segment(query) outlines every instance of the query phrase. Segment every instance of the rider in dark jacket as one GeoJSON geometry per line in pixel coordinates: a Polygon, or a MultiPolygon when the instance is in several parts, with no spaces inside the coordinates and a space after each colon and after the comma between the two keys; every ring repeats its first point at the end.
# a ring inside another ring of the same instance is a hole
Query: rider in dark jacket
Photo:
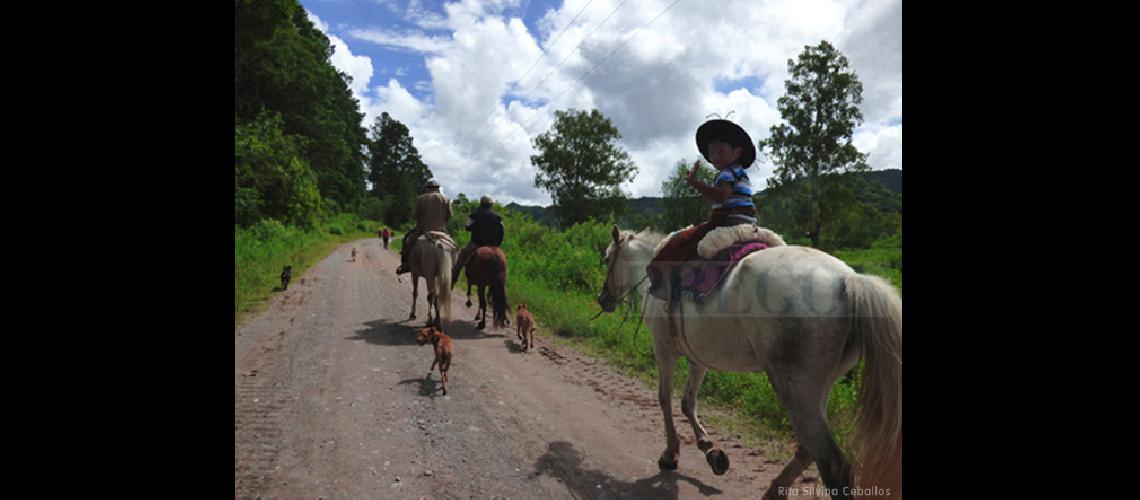
{"type": "Polygon", "coordinates": [[[457,280],[460,271],[467,261],[480,246],[501,246],[504,236],[504,228],[501,216],[492,210],[493,199],[489,196],[483,196],[480,201],[480,205],[470,216],[465,227],[472,233],[472,238],[468,245],[462,249],[453,267],[452,280],[452,287],[457,280]]]}

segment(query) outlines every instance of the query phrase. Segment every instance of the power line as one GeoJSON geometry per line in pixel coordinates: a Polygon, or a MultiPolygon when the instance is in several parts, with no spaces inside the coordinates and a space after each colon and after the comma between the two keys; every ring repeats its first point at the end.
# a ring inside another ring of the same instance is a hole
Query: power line
{"type": "MultiPolygon", "coordinates": [[[[589,0],[585,5],[561,31],[550,44],[546,46],[541,53],[523,75],[519,78],[518,83],[521,84],[537,64],[556,43],[561,37],[574,23],[578,18],[594,0],[589,0]]],[[[460,150],[465,146],[469,138],[479,125],[473,126],[460,142],[460,150]]],[[[481,120],[479,124],[484,124],[497,108],[497,102],[485,117],[481,120]]]]}
{"type": "MultiPolygon", "coordinates": [[[[559,68],[569,60],[571,56],[575,55],[579,48],[585,44],[587,40],[601,29],[604,24],[609,21],[611,17],[624,7],[630,0],[625,0],[618,4],[617,8],[612,10],[609,16],[605,16],[601,23],[598,23],[596,27],[594,27],[594,31],[590,32],[579,42],[577,47],[573,48],[567,56],[562,58],[562,62],[558,65],[551,69],[551,72],[547,73],[543,80],[539,82],[535,87],[530,89],[530,92],[520,92],[523,93],[528,93],[536,91],[544,83],[546,83],[546,81],[554,72],[559,71],[559,68]]],[[[498,130],[498,125],[495,125],[495,128],[489,129],[480,136],[479,137],[480,140],[485,137],[492,131],[498,130]]],[[[498,106],[497,104],[496,107],[491,109],[491,113],[494,113],[498,106]]],[[[486,117],[482,119],[486,122],[486,117]]]]}
{"type": "Polygon", "coordinates": [[[532,87],[531,92],[537,89],[573,55],[589,38],[591,36],[595,33],[629,0],[624,0],[618,7],[607,16],[600,24],[575,47],[566,57],[533,88],[532,87]]]}
{"type": "MultiPolygon", "coordinates": [[[[580,92],[584,86],[584,79],[602,64],[606,61],[627,44],[643,30],[656,21],[659,17],[672,8],[676,4],[681,0],[674,0],[673,2],[638,29],[636,30],[604,58],[597,63],[593,65],[589,71],[578,78],[578,92],[580,92]]],[[[560,93],[548,102],[552,105],[559,98],[572,88],[574,88],[574,84],[570,84],[560,93]]],[[[529,120],[521,125],[524,130],[541,114],[537,113],[529,120]]],[[[498,129],[498,125],[488,131],[485,135],[498,129]]]]}

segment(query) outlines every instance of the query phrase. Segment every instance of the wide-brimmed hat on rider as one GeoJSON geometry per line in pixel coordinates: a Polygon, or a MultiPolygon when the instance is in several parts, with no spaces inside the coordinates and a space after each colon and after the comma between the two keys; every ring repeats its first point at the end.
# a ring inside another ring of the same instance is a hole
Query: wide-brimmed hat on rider
{"type": "Polygon", "coordinates": [[[708,143],[715,141],[723,142],[735,147],[741,147],[743,151],[738,161],[741,167],[749,168],[756,158],[756,148],[749,135],[738,125],[728,120],[722,119],[713,119],[707,121],[699,127],[696,133],[696,142],[700,152],[708,161],[708,143]]]}
{"type": "Polygon", "coordinates": [[[434,189],[439,189],[440,187],[440,183],[434,179],[432,179],[427,181],[425,185],[425,189],[429,190],[434,189]]]}

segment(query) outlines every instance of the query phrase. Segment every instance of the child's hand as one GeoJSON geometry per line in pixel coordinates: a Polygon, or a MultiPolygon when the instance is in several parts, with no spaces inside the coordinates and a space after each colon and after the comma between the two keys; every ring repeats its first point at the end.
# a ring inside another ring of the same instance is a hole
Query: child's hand
{"type": "Polygon", "coordinates": [[[700,169],[700,163],[699,158],[694,164],[686,179],[688,184],[692,186],[696,186],[700,181],[697,176],[697,174],[700,169]]]}

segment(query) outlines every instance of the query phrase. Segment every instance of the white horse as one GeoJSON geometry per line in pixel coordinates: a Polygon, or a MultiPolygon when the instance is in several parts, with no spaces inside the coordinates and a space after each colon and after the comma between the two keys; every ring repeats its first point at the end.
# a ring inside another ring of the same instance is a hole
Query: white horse
{"type": "MultiPolygon", "coordinates": [[[[428,291],[428,325],[443,329],[443,321],[451,322],[451,268],[457,249],[456,245],[448,238],[420,236],[413,244],[409,259],[413,288],[412,309],[408,320],[416,319],[416,307],[419,277],[424,276],[428,291]],[[432,314],[433,307],[435,312],[434,321],[432,314]]],[[[444,232],[435,235],[447,236],[444,232]]]]}
{"type": "MultiPolygon", "coordinates": [[[[711,442],[696,413],[697,392],[707,370],[766,373],[787,412],[799,445],[794,457],[770,486],[764,498],[784,498],[791,483],[814,460],[833,499],[878,495],[901,499],[901,297],[883,278],[859,274],[835,257],[813,248],[786,245],[780,244],[746,256],[700,304],[685,296],[670,313],[667,302],[645,293],[645,320],[652,334],[659,376],[659,402],[663,412],[667,445],[657,464],[663,469],[676,469],[680,444],[671,413],[671,381],[679,355],[687,357],[690,376],[681,406],[715,475],[724,474],[729,466],[728,456],[711,442]],[[846,461],[825,421],[828,394],[838,378],[856,365],[861,355],[866,358],[858,405],[858,424],[853,438],[855,469],[846,461]],[[853,490],[858,468],[858,488],[853,490]]],[[[609,272],[598,300],[604,311],[613,312],[622,298],[640,288],[646,268],[664,237],[647,229],[638,234],[613,227],[612,242],[603,253],[609,272]]]]}

